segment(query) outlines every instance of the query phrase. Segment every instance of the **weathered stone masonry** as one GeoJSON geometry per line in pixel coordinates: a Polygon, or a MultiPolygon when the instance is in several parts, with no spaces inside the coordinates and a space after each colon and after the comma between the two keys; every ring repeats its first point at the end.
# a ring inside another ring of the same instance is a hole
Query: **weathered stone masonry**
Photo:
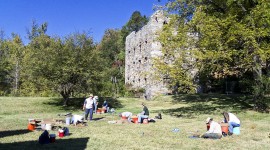
{"type": "Polygon", "coordinates": [[[145,97],[149,99],[158,94],[167,93],[167,88],[165,83],[164,83],[162,78],[157,78],[153,69],[153,58],[162,54],[161,49],[161,44],[157,40],[158,34],[161,30],[164,24],[168,21],[166,17],[164,17],[162,11],[156,11],[150,18],[149,22],[142,29],[137,32],[133,32],[126,37],[125,58],[125,84],[129,84],[135,89],[144,88],[146,92],[145,93],[145,97]]]}

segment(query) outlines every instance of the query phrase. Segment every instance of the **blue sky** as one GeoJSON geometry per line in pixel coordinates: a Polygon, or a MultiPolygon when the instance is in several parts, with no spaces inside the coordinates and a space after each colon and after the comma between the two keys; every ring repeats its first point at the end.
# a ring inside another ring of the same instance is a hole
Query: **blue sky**
{"type": "Polygon", "coordinates": [[[5,38],[10,38],[12,32],[19,34],[27,43],[26,36],[26,29],[31,27],[32,20],[35,19],[39,25],[44,22],[48,22],[48,29],[47,34],[53,36],[57,35],[62,37],[74,32],[90,31],[96,42],[100,41],[106,29],[111,28],[109,29],[121,28],[129,19],[132,13],[137,10],[141,12],[142,15],[150,16],[153,12],[153,4],[162,4],[166,1],[165,0],[161,0],[161,3],[156,0],[0,0],[0,27],[5,33],[5,38]]]}

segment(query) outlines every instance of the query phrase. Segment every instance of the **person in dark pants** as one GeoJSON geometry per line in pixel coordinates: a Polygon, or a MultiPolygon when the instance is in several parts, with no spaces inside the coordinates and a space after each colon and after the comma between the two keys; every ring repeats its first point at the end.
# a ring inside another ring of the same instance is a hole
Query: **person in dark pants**
{"type": "Polygon", "coordinates": [[[213,121],[213,119],[209,117],[208,117],[206,121],[206,123],[210,124],[210,127],[208,131],[202,135],[200,136],[203,138],[216,139],[220,139],[222,136],[222,132],[220,124],[216,123],[218,122],[213,121]]]}
{"type": "Polygon", "coordinates": [[[94,106],[93,95],[92,94],[88,97],[90,98],[85,99],[84,105],[83,106],[83,110],[85,110],[85,119],[86,121],[89,113],[90,115],[90,119],[89,117],[90,121],[93,119],[93,110],[94,106]]]}

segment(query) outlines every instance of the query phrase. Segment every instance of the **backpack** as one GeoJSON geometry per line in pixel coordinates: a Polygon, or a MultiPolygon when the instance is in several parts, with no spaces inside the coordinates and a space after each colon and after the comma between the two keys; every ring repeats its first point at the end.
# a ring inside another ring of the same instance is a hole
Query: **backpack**
{"type": "Polygon", "coordinates": [[[47,130],[45,130],[39,137],[38,143],[39,142],[41,144],[46,144],[50,143],[50,141],[49,134],[47,130]]]}
{"type": "Polygon", "coordinates": [[[64,136],[69,136],[69,129],[66,127],[63,128],[64,132],[64,136]]]}

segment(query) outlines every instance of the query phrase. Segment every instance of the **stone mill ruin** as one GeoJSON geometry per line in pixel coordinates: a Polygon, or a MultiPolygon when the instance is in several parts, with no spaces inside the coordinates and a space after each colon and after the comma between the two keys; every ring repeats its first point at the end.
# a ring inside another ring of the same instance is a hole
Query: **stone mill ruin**
{"type": "Polygon", "coordinates": [[[161,94],[167,94],[168,92],[167,83],[165,78],[156,76],[153,66],[153,59],[158,56],[162,55],[161,48],[161,44],[157,40],[158,34],[162,29],[163,25],[168,22],[168,18],[163,15],[162,11],[156,11],[150,18],[148,23],[137,32],[134,31],[126,37],[125,58],[125,84],[130,86],[134,89],[144,89],[144,95],[143,95],[146,99],[150,99],[154,96],[161,94]]]}

